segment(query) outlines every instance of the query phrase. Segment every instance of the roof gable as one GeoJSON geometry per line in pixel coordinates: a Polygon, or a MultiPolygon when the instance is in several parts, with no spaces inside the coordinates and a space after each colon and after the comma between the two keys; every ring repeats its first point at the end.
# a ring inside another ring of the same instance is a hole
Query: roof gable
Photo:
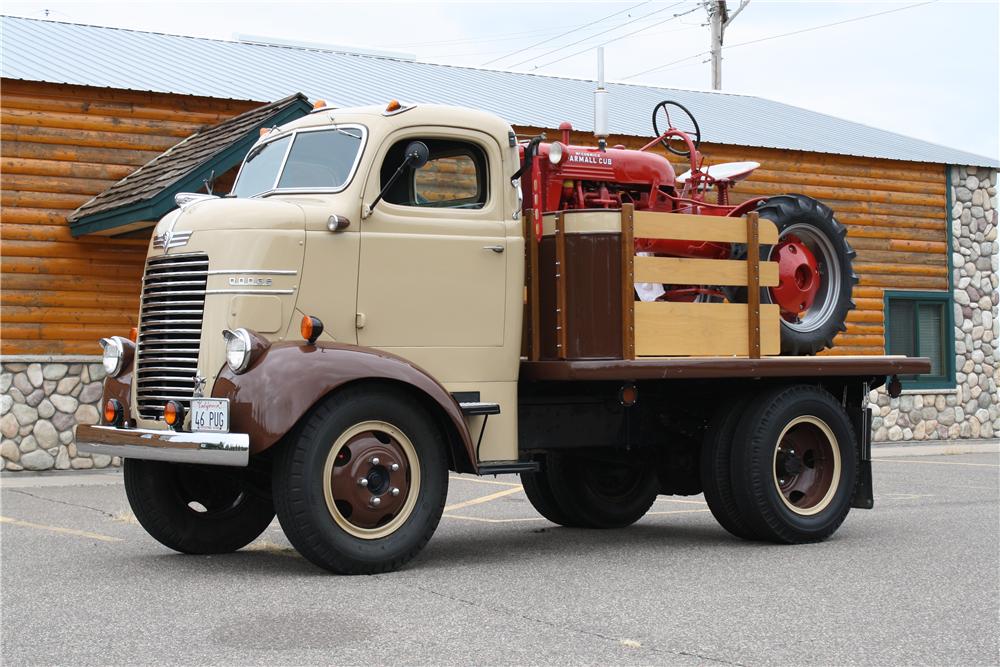
{"type": "Polygon", "coordinates": [[[174,197],[177,193],[196,191],[215,175],[220,175],[240,163],[257,139],[261,128],[283,124],[307,114],[311,107],[303,94],[299,93],[247,112],[191,135],[85,203],[68,216],[71,232],[74,236],[110,230],[143,221],[156,221],[175,206],[174,197]]]}

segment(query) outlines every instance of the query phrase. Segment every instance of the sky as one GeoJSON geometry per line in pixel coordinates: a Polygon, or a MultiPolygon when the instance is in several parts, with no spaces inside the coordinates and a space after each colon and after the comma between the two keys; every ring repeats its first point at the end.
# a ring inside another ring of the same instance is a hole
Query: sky
{"type": "MultiPolygon", "coordinates": [[[[696,0],[631,0],[624,2],[279,2],[149,2],[30,2],[6,0],[0,10],[3,14],[230,40],[242,35],[403,54],[423,61],[582,78],[596,78],[596,46],[604,44],[607,80],[701,90],[710,88],[709,33],[705,11],[696,0]]],[[[1000,157],[1000,0],[965,1],[835,2],[752,0],[726,30],[722,91],[760,96],[994,158],[1000,157]]],[[[730,11],[739,6],[739,0],[729,0],[730,11]]]]}

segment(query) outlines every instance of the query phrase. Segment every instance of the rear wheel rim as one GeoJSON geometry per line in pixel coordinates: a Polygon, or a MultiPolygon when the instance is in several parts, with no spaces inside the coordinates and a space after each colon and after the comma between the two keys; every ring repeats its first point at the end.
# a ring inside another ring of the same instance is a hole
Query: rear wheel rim
{"type": "Polygon", "coordinates": [[[773,452],[772,469],[773,481],[779,497],[786,508],[800,516],[812,516],[821,512],[830,505],[838,490],[842,471],[842,463],[837,439],[829,425],[815,416],[808,415],[795,418],[786,425],[778,439],[773,452]]]}
{"type": "MultiPolygon", "coordinates": [[[[782,316],[781,325],[798,332],[808,332],[817,330],[833,316],[838,304],[838,292],[842,279],[840,265],[837,254],[830,239],[812,225],[797,223],[783,229],[778,243],[790,236],[794,236],[811,251],[816,260],[821,284],[810,307],[794,322],[782,316]]],[[[767,257],[768,261],[772,260],[771,255],[778,246],[776,243],[767,257]]],[[[768,289],[768,296],[772,303],[776,302],[768,289]]]]}
{"type": "Polygon", "coordinates": [[[329,451],[324,464],[324,496],[330,515],[338,526],[354,537],[369,540],[382,538],[392,534],[404,524],[412,513],[419,495],[421,482],[419,460],[410,438],[398,428],[386,422],[372,420],[359,423],[345,430],[335,441],[329,451]]]}

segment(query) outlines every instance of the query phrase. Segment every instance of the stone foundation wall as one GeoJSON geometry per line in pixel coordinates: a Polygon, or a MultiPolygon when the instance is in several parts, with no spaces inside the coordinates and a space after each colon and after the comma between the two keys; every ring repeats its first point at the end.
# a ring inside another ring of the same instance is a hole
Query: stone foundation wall
{"type": "Polygon", "coordinates": [[[75,424],[96,424],[100,418],[99,406],[102,395],[102,384],[105,374],[100,357],[59,357],[3,361],[0,367],[0,469],[13,470],[82,469],[119,465],[117,458],[78,452],[74,440],[75,424]]]}
{"type": "Polygon", "coordinates": [[[956,389],[923,393],[906,391],[896,399],[889,398],[884,389],[871,393],[870,400],[877,407],[873,423],[874,441],[934,440],[966,438],[990,438],[1000,436],[1000,399],[997,395],[1000,384],[1000,321],[998,317],[998,281],[1000,277],[997,236],[997,171],[992,169],[971,167],[952,167],[950,180],[953,292],[956,389]]]}

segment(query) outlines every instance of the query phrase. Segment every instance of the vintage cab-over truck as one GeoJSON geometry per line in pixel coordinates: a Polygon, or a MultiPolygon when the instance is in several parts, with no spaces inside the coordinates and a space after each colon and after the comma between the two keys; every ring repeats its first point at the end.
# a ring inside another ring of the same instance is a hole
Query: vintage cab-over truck
{"type": "Polygon", "coordinates": [[[276,515],[292,544],[311,562],[337,573],[373,573],[397,568],[418,554],[441,520],[451,471],[483,475],[518,473],[533,507],[556,524],[585,528],[622,528],[641,518],[659,494],[703,494],[720,525],[741,538],[793,543],[821,540],[834,533],[852,507],[872,507],[868,392],[894,378],[928,371],[926,358],[809,356],[830,344],[851,306],[852,253],[829,208],[800,194],[729,205],[727,192],[756,164],[704,165],[697,133],[676,129],[663,103],[667,129],[641,151],[570,146],[568,125],[560,141],[519,141],[507,121],[477,110],[393,103],[386,107],[323,109],[261,135],[227,196],[183,195],[156,227],[148,252],[136,338],[104,338],[104,423],[77,427],[78,450],[122,456],[128,500],[138,520],[155,539],[182,553],[217,553],[239,549],[258,537],[276,515]],[[678,176],[666,158],[650,149],[660,144],[691,161],[691,171],[678,176]]]}

